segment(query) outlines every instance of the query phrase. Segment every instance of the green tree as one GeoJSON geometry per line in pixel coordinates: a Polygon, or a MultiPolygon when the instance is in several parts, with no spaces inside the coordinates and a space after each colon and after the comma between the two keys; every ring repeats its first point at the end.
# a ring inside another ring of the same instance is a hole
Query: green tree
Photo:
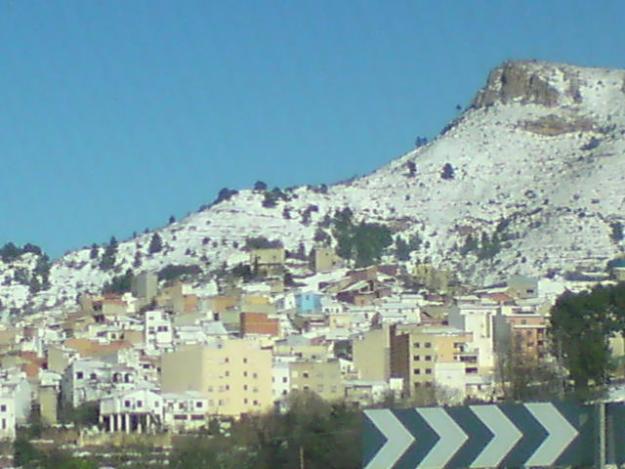
{"type": "Polygon", "coordinates": [[[115,264],[118,247],[118,243],[115,237],[113,236],[110,241],[108,245],[107,245],[100,261],[100,268],[105,271],[113,268],[115,264]]]}
{"type": "Polygon", "coordinates": [[[616,243],[618,243],[624,239],[623,227],[622,223],[618,222],[615,222],[610,224],[611,232],[611,239],[616,243]]]}
{"type": "Polygon", "coordinates": [[[554,354],[562,359],[578,391],[584,393],[593,387],[602,386],[608,378],[610,367],[609,337],[616,331],[623,331],[625,295],[625,286],[621,284],[616,287],[609,288],[598,286],[591,291],[574,294],[567,291],[559,297],[551,310],[550,331],[555,349],[554,354]]]}
{"type": "Polygon", "coordinates": [[[443,167],[441,174],[441,178],[445,180],[450,180],[454,179],[455,175],[455,171],[453,167],[450,163],[446,163],[443,167]]]}
{"type": "Polygon", "coordinates": [[[160,236],[156,231],[152,236],[152,237],[149,244],[148,250],[149,254],[155,254],[162,251],[163,247],[163,245],[162,240],[160,236]]]}
{"type": "Polygon", "coordinates": [[[255,182],[254,187],[254,191],[261,192],[263,192],[267,190],[267,184],[264,182],[260,180],[259,180],[255,182]]]}
{"type": "Polygon", "coordinates": [[[395,254],[396,258],[400,261],[410,261],[410,252],[411,254],[410,248],[408,244],[402,237],[398,236],[395,240],[395,254]]]}
{"type": "Polygon", "coordinates": [[[336,251],[339,256],[345,259],[354,259],[357,267],[364,267],[379,262],[384,251],[388,247],[393,243],[392,233],[388,227],[377,223],[368,223],[363,221],[356,225],[352,222],[352,214],[350,209],[347,208],[342,211],[335,213],[333,233],[337,243],[336,251]]]}
{"type": "Polygon", "coordinates": [[[111,279],[111,281],[106,283],[103,288],[103,293],[109,293],[122,294],[130,291],[131,289],[132,280],[134,276],[132,270],[128,269],[123,275],[116,276],[111,279]]]}
{"type": "Polygon", "coordinates": [[[475,240],[471,234],[468,234],[466,238],[463,246],[461,247],[460,252],[461,255],[465,255],[471,252],[476,250],[478,247],[478,242],[475,240]]]}
{"type": "Polygon", "coordinates": [[[89,254],[91,260],[97,259],[99,255],[99,249],[97,245],[97,244],[93,243],[90,249],[90,256],[89,254]]]}
{"type": "Polygon", "coordinates": [[[8,263],[13,261],[17,259],[22,254],[22,250],[17,247],[14,243],[8,241],[0,250],[0,258],[3,262],[8,263]]]}

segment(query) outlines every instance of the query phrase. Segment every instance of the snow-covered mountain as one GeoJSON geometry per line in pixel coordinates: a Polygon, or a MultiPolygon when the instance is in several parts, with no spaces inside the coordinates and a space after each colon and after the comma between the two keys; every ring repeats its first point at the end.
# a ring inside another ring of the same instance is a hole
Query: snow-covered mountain
{"type": "Polygon", "coordinates": [[[531,61],[508,62],[492,71],[484,88],[479,91],[473,103],[431,143],[417,147],[368,176],[326,187],[302,187],[285,190],[274,206],[264,207],[264,190],[242,190],[231,197],[158,230],[164,248],[156,254],[147,254],[152,232],[118,244],[115,267],[103,273],[99,266],[104,247],[93,260],[89,249],[72,252],[53,263],[49,274],[50,287],[32,296],[26,286],[10,278],[15,266],[0,263],[0,300],[5,308],[22,307],[29,302],[37,308],[75,301],[77,292],[100,289],[104,282],[127,269],[158,270],[167,265],[198,265],[207,272],[224,264],[235,265],[248,257],[241,249],[247,238],[260,235],[282,241],[287,249],[296,250],[301,242],[309,249],[319,228],[327,230],[327,221],[338,208],[350,207],[355,219],[384,223],[406,239],[417,232],[423,241],[413,260],[427,260],[438,266],[449,268],[477,284],[495,281],[514,273],[537,275],[602,267],[624,250],[620,225],[625,223],[625,71],[577,67],[567,65],[531,61]]]}

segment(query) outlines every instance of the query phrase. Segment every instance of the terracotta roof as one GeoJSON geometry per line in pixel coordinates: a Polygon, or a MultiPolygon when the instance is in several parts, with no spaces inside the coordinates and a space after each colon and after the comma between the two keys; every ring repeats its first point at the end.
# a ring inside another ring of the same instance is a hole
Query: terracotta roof
{"type": "Polygon", "coordinates": [[[132,348],[132,343],[125,341],[116,341],[108,343],[100,343],[88,339],[78,338],[70,338],[65,341],[64,345],[75,350],[83,357],[88,357],[106,355],[124,349],[132,348]]]}

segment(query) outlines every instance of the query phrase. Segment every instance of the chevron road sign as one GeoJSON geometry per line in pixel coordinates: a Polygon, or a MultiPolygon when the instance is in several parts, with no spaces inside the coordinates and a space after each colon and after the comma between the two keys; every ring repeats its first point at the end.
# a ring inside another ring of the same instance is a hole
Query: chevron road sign
{"type": "Polygon", "coordinates": [[[363,467],[367,469],[407,468],[449,469],[460,468],[525,467],[567,465],[592,465],[594,461],[595,414],[592,406],[548,402],[520,404],[485,405],[445,408],[439,407],[391,410],[387,409],[373,409],[365,411],[363,439],[363,467]]]}

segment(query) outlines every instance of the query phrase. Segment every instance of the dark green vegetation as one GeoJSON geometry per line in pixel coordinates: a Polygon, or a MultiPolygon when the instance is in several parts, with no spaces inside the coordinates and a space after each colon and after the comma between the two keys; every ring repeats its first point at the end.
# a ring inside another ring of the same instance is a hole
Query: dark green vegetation
{"type": "Polygon", "coordinates": [[[311,393],[294,393],[289,403],[289,411],[283,414],[268,414],[250,417],[233,424],[228,437],[218,434],[209,436],[205,435],[195,437],[175,449],[170,459],[170,467],[177,469],[216,468],[252,468],[260,469],[305,467],[309,469],[343,468],[347,469],[360,467],[361,461],[360,446],[361,416],[359,412],[342,404],[329,404],[311,393]]]}
{"type": "Polygon", "coordinates": [[[48,451],[43,451],[37,448],[24,436],[19,436],[14,443],[14,465],[28,469],[95,469],[99,466],[93,461],[74,457],[67,452],[54,448],[48,451]]]}
{"type": "Polygon", "coordinates": [[[584,394],[597,389],[606,384],[611,373],[618,366],[611,358],[609,346],[609,338],[625,333],[625,282],[609,287],[596,286],[592,291],[575,294],[566,292],[559,297],[551,312],[551,325],[550,332],[554,348],[553,354],[562,359],[578,392],[584,394]]]}
{"type": "Polygon", "coordinates": [[[167,282],[173,282],[179,279],[186,277],[194,277],[199,275],[202,271],[200,267],[196,265],[183,265],[169,264],[159,271],[158,276],[158,280],[163,280],[167,282]]]}
{"type": "Polygon", "coordinates": [[[411,257],[410,258],[410,254],[415,251],[418,251],[422,243],[422,241],[418,234],[414,234],[406,241],[402,236],[397,236],[395,240],[395,255],[398,261],[409,261],[411,257]]]}
{"type": "MultiPolygon", "coordinates": [[[[106,271],[112,269],[115,265],[118,248],[118,243],[115,237],[111,237],[111,239],[109,243],[106,247],[103,255],[100,260],[99,266],[101,270],[106,271]]],[[[93,247],[92,250],[93,253],[93,247]]]]}
{"type": "Polygon", "coordinates": [[[103,289],[103,293],[107,294],[108,293],[122,294],[131,291],[131,287],[133,278],[133,273],[129,268],[125,273],[125,274],[113,277],[110,282],[105,283],[103,289]]]}
{"type": "Polygon", "coordinates": [[[0,248],[0,260],[6,263],[9,263],[17,259],[24,254],[31,253],[40,256],[44,254],[40,247],[29,243],[25,244],[22,248],[18,247],[13,243],[9,242],[0,248]]]}
{"type": "Polygon", "coordinates": [[[16,269],[14,276],[14,280],[29,287],[30,293],[34,294],[38,292],[49,288],[49,277],[51,266],[49,257],[38,246],[28,243],[21,247],[16,246],[14,243],[9,242],[0,248],[0,260],[5,263],[11,263],[17,260],[22,256],[26,254],[31,254],[37,256],[35,266],[30,276],[26,269],[16,269]]]}
{"type": "Polygon", "coordinates": [[[248,250],[261,249],[280,248],[284,246],[280,240],[270,240],[263,236],[259,236],[257,237],[252,237],[246,238],[244,249],[248,250]]]}
{"type": "Polygon", "coordinates": [[[334,236],[337,241],[337,247],[336,251],[339,256],[345,259],[354,260],[357,267],[365,267],[379,262],[385,249],[389,247],[393,241],[391,232],[389,228],[383,225],[376,223],[368,223],[363,221],[357,224],[354,223],[352,218],[353,214],[349,208],[345,208],[335,213],[333,221],[333,232],[334,236]]]}

